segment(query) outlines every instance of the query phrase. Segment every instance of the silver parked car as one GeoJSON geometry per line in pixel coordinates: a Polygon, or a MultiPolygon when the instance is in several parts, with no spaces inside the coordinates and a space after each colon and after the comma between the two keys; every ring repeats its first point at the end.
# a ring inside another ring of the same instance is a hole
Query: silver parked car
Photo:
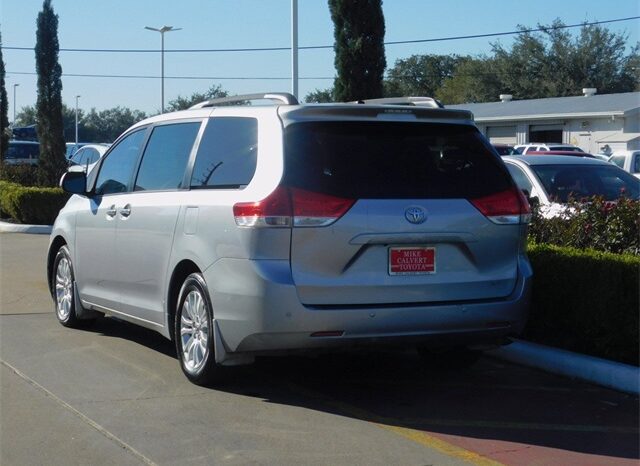
{"type": "Polygon", "coordinates": [[[286,350],[316,350],[357,345],[403,345],[463,360],[520,332],[526,321],[532,272],[524,247],[530,207],[501,161],[473,123],[470,112],[412,106],[365,104],[301,105],[289,94],[262,95],[276,105],[228,105],[257,98],[253,95],[204,102],[189,110],[151,117],[126,130],[89,174],[72,172],[63,175],[62,188],[75,194],[61,211],[52,230],[48,258],[49,283],[59,321],[70,328],[105,313],[157,331],[174,340],[183,371],[192,382],[205,385],[219,377],[221,366],[248,363],[257,355],[286,350]]]}

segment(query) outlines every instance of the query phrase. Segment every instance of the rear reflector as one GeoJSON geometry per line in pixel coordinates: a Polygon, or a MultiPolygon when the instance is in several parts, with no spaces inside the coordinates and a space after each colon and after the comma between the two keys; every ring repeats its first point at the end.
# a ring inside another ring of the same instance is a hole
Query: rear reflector
{"type": "Polygon", "coordinates": [[[265,199],[255,202],[244,202],[235,204],[233,208],[236,224],[245,227],[320,227],[330,225],[345,214],[354,204],[356,200],[340,198],[320,193],[312,192],[297,188],[290,188],[283,186],[279,186],[265,199]]]}
{"type": "Polygon", "coordinates": [[[496,224],[512,224],[529,223],[531,216],[531,212],[529,204],[523,193],[515,187],[507,190],[480,198],[469,200],[483,215],[496,224]]]}
{"type": "Polygon", "coordinates": [[[310,335],[312,337],[341,337],[344,333],[344,331],[318,331],[320,332],[315,332],[310,335]]]}

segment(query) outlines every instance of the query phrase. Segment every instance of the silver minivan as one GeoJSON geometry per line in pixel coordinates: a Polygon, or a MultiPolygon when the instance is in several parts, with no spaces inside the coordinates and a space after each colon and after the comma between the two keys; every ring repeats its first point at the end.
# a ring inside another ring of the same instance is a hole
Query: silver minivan
{"type": "Polygon", "coordinates": [[[452,361],[469,361],[482,350],[500,344],[523,329],[528,309],[532,271],[526,255],[526,232],[530,214],[528,204],[501,161],[475,126],[469,112],[406,105],[352,104],[301,105],[288,93],[242,96],[205,102],[188,110],[156,116],[134,125],[121,136],[89,174],[70,172],[64,175],[60,185],[73,195],[60,213],[52,230],[47,264],[49,283],[58,320],[67,327],[81,326],[104,313],[155,330],[174,341],[183,371],[193,383],[206,384],[218,379],[224,366],[250,363],[257,355],[296,351],[375,345],[410,346],[452,361]],[[245,105],[257,97],[274,100],[272,105],[245,105]]]}

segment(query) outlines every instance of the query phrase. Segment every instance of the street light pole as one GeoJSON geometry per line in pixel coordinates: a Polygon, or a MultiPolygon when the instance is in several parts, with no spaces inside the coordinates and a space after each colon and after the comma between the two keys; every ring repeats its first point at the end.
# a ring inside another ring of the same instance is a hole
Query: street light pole
{"type": "Polygon", "coordinates": [[[75,140],[76,148],[77,150],[78,140],[78,100],[81,96],[76,94],[75,99],[75,140]]]}
{"type": "Polygon", "coordinates": [[[180,30],[183,28],[175,28],[171,26],[164,26],[160,28],[156,28],[145,26],[145,29],[158,32],[161,34],[161,113],[164,113],[164,33],[180,30]]]}
{"type": "Polygon", "coordinates": [[[292,77],[292,94],[296,97],[298,97],[298,0],[291,0],[291,49],[292,77]]]}
{"type": "Polygon", "coordinates": [[[13,86],[13,125],[15,128],[16,112],[16,89],[19,85],[19,83],[14,83],[13,86]]]}

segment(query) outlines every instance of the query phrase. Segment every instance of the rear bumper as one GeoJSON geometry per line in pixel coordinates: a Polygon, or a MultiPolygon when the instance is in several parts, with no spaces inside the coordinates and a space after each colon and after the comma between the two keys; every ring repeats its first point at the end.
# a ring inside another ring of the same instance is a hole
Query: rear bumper
{"type": "Polygon", "coordinates": [[[288,261],[254,261],[235,259],[224,259],[217,262],[204,273],[211,295],[215,318],[219,326],[225,347],[230,352],[251,352],[330,348],[365,345],[428,345],[439,347],[496,343],[507,336],[519,334],[526,322],[530,300],[532,271],[528,260],[524,256],[520,258],[519,277],[511,295],[503,299],[474,302],[470,301],[456,303],[383,305],[311,308],[300,303],[292,278],[288,261]],[[342,332],[341,336],[311,336],[318,332],[342,332]]]}

